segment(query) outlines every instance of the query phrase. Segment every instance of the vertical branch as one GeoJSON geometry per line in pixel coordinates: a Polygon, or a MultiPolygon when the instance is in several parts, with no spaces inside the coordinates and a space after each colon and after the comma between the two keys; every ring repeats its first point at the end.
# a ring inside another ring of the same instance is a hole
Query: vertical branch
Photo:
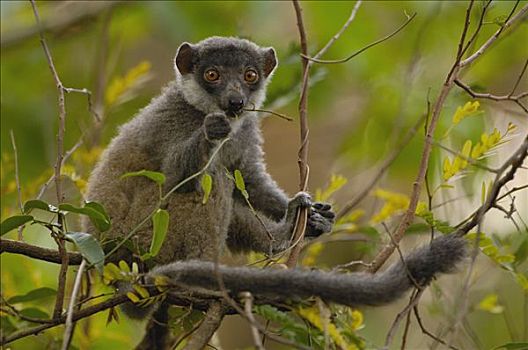
{"type": "Polygon", "coordinates": [[[66,318],[64,335],[63,337],[62,350],[68,350],[72,337],[74,329],[75,324],[73,321],[73,314],[75,310],[75,306],[78,294],[81,288],[82,277],[84,270],[86,266],[86,260],[83,259],[80,266],[76,276],[73,289],[70,300],[66,318]]]}
{"type": "MultiPolygon", "coordinates": [[[[64,93],[67,89],[63,85],[58,75],[49,49],[46,42],[43,32],[39,14],[34,0],[30,0],[37,26],[39,29],[39,34],[40,42],[45,54],[49,68],[55,81],[58,92],[59,126],[57,137],[57,155],[54,170],[56,189],[57,202],[60,203],[64,200],[60,175],[64,156],[63,151],[66,113],[64,93]]],[[[61,315],[63,306],[65,289],[69,259],[66,248],[66,244],[59,234],[55,238],[61,258],[61,266],[58,278],[58,284],[56,300],[53,316],[57,319],[61,315]]],[[[62,215],[58,213],[58,223],[64,231],[64,219],[62,215]]]]}
{"type": "MultiPolygon", "coordinates": [[[[69,256],[66,249],[66,245],[64,240],[59,237],[54,237],[57,244],[59,253],[61,257],[61,266],[59,271],[58,280],[58,285],[57,289],[56,300],[53,314],[53,318],[55,319],[60,317],[62,313],[64,300],[66,280],[67,276],[67,272],[69,264],[69,256]]],[[[63,223],[63,220],[60,220],[61,224],[63,223]]]]}
{"type": "Polygon", "coordinates": [[[49,68],[55,81],[58,92],[59,122],[59,127],[57,137],[57,156],[54,169],[55,171],[56,194],[58,203],[63,202],[63,196],[61,180],[60,176],[63,156],[63,149],[65,126],[66,112],[65,108],[64,87],[58,75],[49,49],[46,42],[43,32],[39,14],[34,0],[30,0],[39,32],[40,42],[45,54],[49,68]]]}
{"type": "Polygon", "coordinates": [[[460,63],[463,53],[465,40],[470,23],[470,19],[471,11],[475,0],[470,0],[466,12],[464,25],[458,45],[457,55],[453,65],[446,77],[439,95],[434,105],[426,133],[425,140],[417,175],[414,181],[409,206],[398,225],[394,237],[394,241],[384,246],[371,263],[369,271],[373,273],[377,271],[394,251],[397,243],[402,239],[404,234],[413,221],[416,209],[420,196],[422,183],[424,182],[428,167],[429,160],[432,149],[432,142],[438,121],[445,101],[453,86],[460,69],[460,63]]]}
{"type": "MultiPolygon", "coordinates": [[[[308,157],[308,149],[309,143],[308,136],[309,132],[307,116],[308,86],[310,64],[307,58],[307,41],[302,14],[302,9],[298,0],[293,0],[293,5],[295,10],[300,38],[302,58],[303,78],[301,89],[299,106],[300,130],[301,145],[298,154],[298,162],[300,174],[300,191],[306,191],[309,173],[307,161],[308,157]]],[[[291,251],[286,264],[290,268],[296,265],[302,246],[302,240],[306,226],[307,220],[307,209],[303,208],[298,212],[297,220],[293,234],[293,242],[298,242],[291,251]]]]}
{"type": "MultiPolygon", "coordinates": [[[[23,206],[22,202],[21,189],[19,173],[18,154],[15,139],[14,134],[12,130],[10,130],[10,136],[14,154],[15,172],[15,179],[17,191],[19,208],[21,213],[23,213],[23,206]]],[[[25,226],[26,225],[23,225],[18,228],[18,240],[21,241],[23,240],[23,236],[22,233],[25,226]]]]}

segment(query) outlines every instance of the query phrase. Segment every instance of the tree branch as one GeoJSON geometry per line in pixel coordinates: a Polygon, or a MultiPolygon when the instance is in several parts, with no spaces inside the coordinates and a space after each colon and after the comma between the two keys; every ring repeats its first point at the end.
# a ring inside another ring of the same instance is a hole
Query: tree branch
{"type": "Polygon", "coordinates": [[[517,104],[522,110],[528,114],[528,109],[521,101],[521,99],[528,97],[528,92],[524,92],[514,96],[511,94],[505,95],[499,96],[501,95],[496,95],[489,93],[478,93],[473,91],[469,86],[465,84],[457,78],[454,82],[455,84],[467,92],[471,97],[479,99],[487,99],[497,101],[511,101],[517,104]]]}
{"type": "MultiPolygon", "coordinates": [[[[26,243],[18,241],[6,239],[0,239],[0,254],[5,252],[14,254],[23,255],[31,258],[49,262],[57,264],[61,264],[61,255],[57,250],[40,247],[26,243]]],[[[82,262],[82,257],[80,253],[72,252],[68,252],[68,263],[71,265],[78,265],[82,262]]]]}

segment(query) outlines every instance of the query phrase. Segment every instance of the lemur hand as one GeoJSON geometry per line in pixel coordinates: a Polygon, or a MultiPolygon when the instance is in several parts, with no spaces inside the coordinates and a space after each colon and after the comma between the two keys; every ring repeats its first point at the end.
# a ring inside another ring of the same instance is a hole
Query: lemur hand
{"type": "Polygon", "coordinates": [[[308,208],[308,219],[305,237],[316,237],[324,233],[331,232],[335,217],[335,213],[331,209],[331,205],[324,203],[317,202],[312,204],[311,196],[305,192],[300,192],[292,199],[291,199],[288,205],[288,217],[292,217],[300,207],[308,208]]]}
{"type": "Polygon", "coordinates": [[[331,232],[335,219],[335,213],[330,209],[332,209],[330,204],[317,202],[312,204],[308,216],[308,221],[306,230],[305,235],[307,237],[317,237],[324,233],[331,232]]]}
{"type": "Polygon", "coordinates": [[[231,131],[231,127],[226,115],[223,113],[217,113],[209,113],[205,118],[204,125],[204,129],[206,138],[210,141],[220,140],[227,137],[231,131]]]}

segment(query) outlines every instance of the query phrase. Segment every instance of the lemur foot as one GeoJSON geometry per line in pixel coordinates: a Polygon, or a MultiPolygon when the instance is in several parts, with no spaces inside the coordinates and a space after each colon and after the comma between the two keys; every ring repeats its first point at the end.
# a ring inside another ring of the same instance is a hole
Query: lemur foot
{"type": "Polygon", "coordinates": [[[319,202],[313,203],[310,195],[305,192],[298,192],[293,199],[291,199],[288,205],[288,211],[291,213],[295,211],[299,208],[309,208],[306,232],[305,237],[317,237],[324,233],[331,232],[335,220],[335,214],[331,209],[331,205],[319,202]]]}
{"type": "Polygon", "coordinates": [[[331,232],[335,219],[335,213],[331,209],[331,205],[324,203],[317,202],[312,204],[310,211],[308,215],[308,220],[307,227],[305,235],[307,237],[317,237],[324,233],[331,232]]]}

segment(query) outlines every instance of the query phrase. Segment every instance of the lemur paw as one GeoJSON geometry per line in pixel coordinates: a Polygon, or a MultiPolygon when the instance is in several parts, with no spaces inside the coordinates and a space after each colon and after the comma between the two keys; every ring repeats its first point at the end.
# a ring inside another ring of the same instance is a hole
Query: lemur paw
{"type": "Polygon", "coordinates": [[[212,141],[219,140],[223,139],[227,137],[231,131],[231,127],[226,115],[223,113],[210,113],[205,117],[204,126],[205,135],[208,140],[212,141]]]}
{"type": "Polygon", "coordinates": [[[307,229],[306,230],[305,237],[316,237],[322,235],[320,234],[331,232],[335,219],[335,213],[331,209],[331,205],[324,203],[315,202],[317,203],[312,204],[311,209],[308,215],[307,229]]]}
{"type": "Polygon", "coordinates": [[[288,210],[290,211],[297,210],[297,208],[310,208],[312,205],[312,201],[311,196],[306,192],[301,192],[303,191],[299,192],[289,201],[288,206],[288,210]]]}

